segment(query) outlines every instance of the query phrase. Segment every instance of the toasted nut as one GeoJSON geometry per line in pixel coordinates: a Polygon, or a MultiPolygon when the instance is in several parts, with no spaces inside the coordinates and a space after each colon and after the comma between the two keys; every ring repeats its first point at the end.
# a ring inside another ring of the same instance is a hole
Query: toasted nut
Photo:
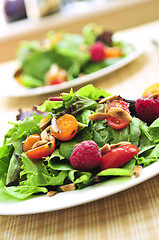
{"type": "Polygon", "coordinates": [[[109,144],[105,144],[102,148],[98,149],[101,151],[102,155],[105,155],[109,150],[110,152],[111,148],[109,144]]]}
{"type": "Polygon", "coordinates": [[[41,139],[43,140],[47,140],[48,142],[49,138],[47,131],[44,129],[41,133],[41,139]]]}
{"type": "Polygon", "coordinates": [[[124,141],[125,142],[120,142],[116,144],[111,144],[110,147],[112,149],[123,146],[128,144],[132,144],[130,142],[124,141]]]}
{"type": "Polygon", "coordinates": [[[89,116],[88,115],[89,120],[93,121],[97,121],[104,120],[110,117],[110,114],[106,113],[96,113],[94,114],[93,114],[89,116]]]}
{"type": "Polygon", "coordinates": [[[148,97],[146,98],[151,99],[153,99],[151,98],[155,99],[159,98],[159,92],[158,92],[156,93],[155,93],[151,95],[148,97]]]}
{"type": "Polygon", "coordinates": [[[59,95],[61,96],[66,95],[70,95],[70,93],[64,93],[64,92],[59,95]]]}
{"type": "Polygon", "coordinates": [[[46,144],[47,143],[49,142],[46,140],[41,140],[37,142],[32,146],[32,149],[39,147],[46,144]]]}
{"type": "Polygon", "coordinates": [[[131,121],[132,118],[130,114],[124,110],[120,108],[113,107],[109,109],[107,113],[113,117],[118,118],[116,119],[121,119],[127,121],[131,121]]]}
{"type": "Polygon", "coordinates": [[[108,112],[109,109],[108,105],[105,104],[105,110],[104,108],[105,112],[108,112]]]}
{"type": "Polygon", "coordinates": [[[55,140],[54,136],[50,134],[48,134],[48,141],[52,142],[53,141],[55,140]]]}
{"type": "Polygon", "coordinates": [[[50,197],[56,195],[58,193],[55,191],[50,191],[48,192],[47,192],[46,196],[50,197]]]}
{"type": "Polygon", "coordinates": [[[52,128],[54,132],[58,132],[59,131],[58,128],[57,124],[56,119],[57,118],[53,117],[52,122],[52,128]]]}
{"type": "Polygon", "coordinates": [[[40,128],[43,130],[50,124],[52,117],[51,115],[50,117],[46,117],[40,121],[40,128]]]}
{"type": "Polygon", "coordinates": [[[76,185],[73,183],[69,184],[61,186],[60,187],[60,188],[63,192],[72,191],[76,189],[76,185]]]}
{"type": "Polygon", "coordinates": [[[139,177],[141,173],[142,168],[143,167],[139,165],[135,165],[133,170],[133,174],[135,177],[139,177]]]}
{"type": "Polygon", "coordinates": [[[99,102],[100,104],[104,103],[108,101],[121,100],[123,99],[119,96],[117,95],[112,95],[110,96],[109,96],[100,100],[99,102]]]}
{"type": "Polygon", "coordinates": [[[49,126],[42,131],[41,134],[41,138],[42,140],[53,141],[54,140],[54,136],[51,134],[51,130],[50,129],[51,125],[49,126]]]}

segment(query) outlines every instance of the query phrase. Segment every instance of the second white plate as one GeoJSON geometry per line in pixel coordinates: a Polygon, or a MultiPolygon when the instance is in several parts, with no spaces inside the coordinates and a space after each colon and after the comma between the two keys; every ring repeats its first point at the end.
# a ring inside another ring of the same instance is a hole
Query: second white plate
{"type": "Polygon", "coordinates": [[[134,47],[135,50],[126,57],[122,59],[118,62],[95,72],[70,81],[55,85],[49,86],[45,86],[32,89],[28,89],[19,85],[15,80],[13,77],[14,72],[16,68],[17,62],[15,61],[9,62],[5,64],[1,64],[0,66],[1,78],[4,78],[3,79],[0,91],[1,91],[1,96],[8,97],[23,97],[39,95],[43,94],[52,93],[57,91],[61,91],[65,89],[90,83],[99,78],[105,76],[114,71],[126,65],[134,60],[142,54],[144,50],[143,41],[142,41],[137,38],[137,41],[135,37],[135,35],[133,38],[127,34],[123,33],[118,33],[114,36],[116,36],[121,40],[131,43],[134,47]]]}

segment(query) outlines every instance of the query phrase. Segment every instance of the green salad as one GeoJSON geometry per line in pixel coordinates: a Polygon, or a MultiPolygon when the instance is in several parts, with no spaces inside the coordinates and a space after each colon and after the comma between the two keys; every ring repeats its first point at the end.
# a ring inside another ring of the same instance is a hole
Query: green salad
{"type": "Polygon", "coordinates": [[[0,191],[18,199],[25,199],[34,194],[50,194],[58,193],[63,191],[78,190],[94,184],[105,181],[111,177],[120,176],[133,176],[135,166],[146,167],[159,160],[159,117],[149,126],[137,117],[134,105],[135,101],[131,101],[123,99],[119,96],[113,96],[100,88],[96,88],[91,84],[83,87],[75,92],[71,89],[70,93],[64,93],[58,98],[51,97],[45,101],[42,105],[35,107],[32,111],[24,113],[20,111],[16,122],[9,122],[12,126],[5,135],[3,146],[0,147],[0,191]]]}
{"type": "Polygon", "coordinates": [[[75,79],[84,75],[89,74],[111,65],[119,61],[130,54],[135,49],[132,45],[126,42],[114,39],[114,33],[109,31],[105,31],[102,26],[94,24],[89,24],[84,26],[81,34],[68,33],[63,31],[55,32],[53,31],[48,33],[43,41],[36,40],[34,41],[23,41],[20,45],[17,51],[17,60],[19,64],[19,68],[14,75],[15,79],[23,86],[29,88],[34,88],[42,86],[58,84],[75,79]]]}

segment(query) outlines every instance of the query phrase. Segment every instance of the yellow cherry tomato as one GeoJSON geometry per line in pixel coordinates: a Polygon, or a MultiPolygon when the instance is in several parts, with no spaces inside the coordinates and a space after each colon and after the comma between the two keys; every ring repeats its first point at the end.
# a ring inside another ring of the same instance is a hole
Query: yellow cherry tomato
{"type": "Polygon", "coordinates": [[[159,92],[159,83],[158,83],[151,85],[145,89],[145,90],[142,95],[143,97],[147,97],[151,95],[159,92]]]}
{"type": "Polygon", "coordinates": [[[67,114],[66,114],[62,116],[56,120],[56,123],[58,131],[55,131],[52,126],[51,128],[51,132],[54,137],[62,141],[66,141],[71,139],[76,135],[78,128],[78,124],[76,119],[73,115],[67,114]]]}

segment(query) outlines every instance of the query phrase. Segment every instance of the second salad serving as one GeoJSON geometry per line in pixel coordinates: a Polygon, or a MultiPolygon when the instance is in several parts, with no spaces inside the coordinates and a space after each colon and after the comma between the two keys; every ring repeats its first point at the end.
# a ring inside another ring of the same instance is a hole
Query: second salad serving
{"type": "Polygon", "coordinates": [[[15,72],[14,77],[21,86],[28,88],[34,88],[49,85],[59,84],[68,81],[73,80],[82,76],[92,73],[116,63],[127,56],[134,51],[134,47],[129,43],[119,39],[115,39],[115,35],[113,32],[104,30],[103,27],[95,24],[89,24],[84,26],[81,34],[73,34],[62,31],[56,32],[52,31],[47,34],[44,40],[40,41],[37,40],[33,41],[25,41],[21,43],[17,52],[17,59],[19,66],[18,70],[15,72]]]}

